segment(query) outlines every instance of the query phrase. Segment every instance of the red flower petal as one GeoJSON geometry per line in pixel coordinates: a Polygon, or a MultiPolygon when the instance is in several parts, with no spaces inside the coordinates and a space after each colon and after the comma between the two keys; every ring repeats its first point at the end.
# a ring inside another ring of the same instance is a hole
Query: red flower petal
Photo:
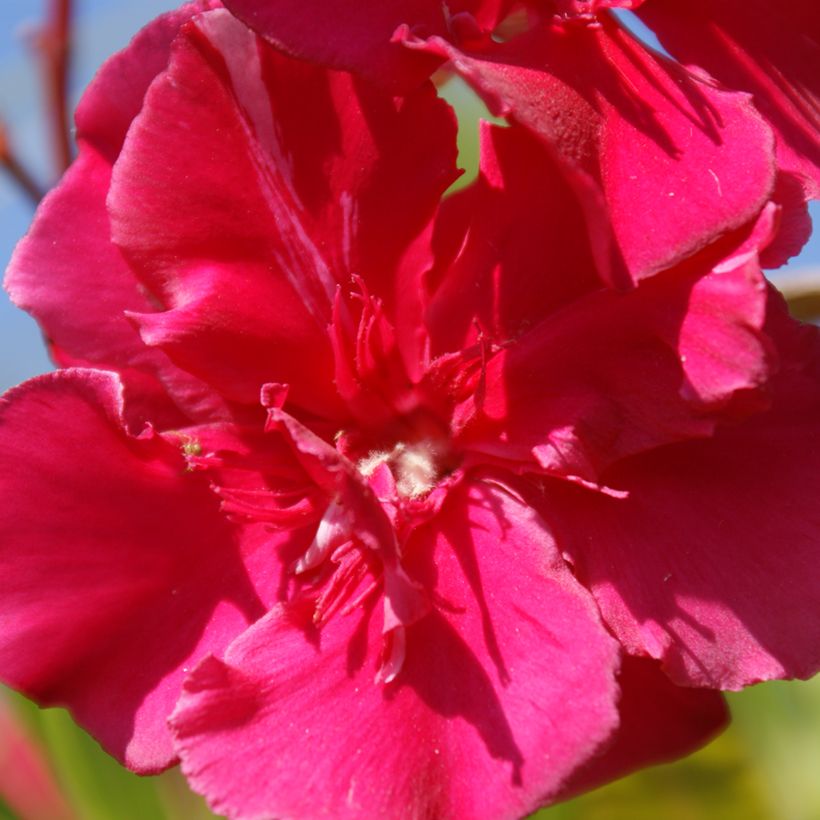
{"type": "Polygon", "coordinates": [[[433,295],[426,317],[435,354],[459,350],[483,338],[489,343],[508,344],[559,307],[601,286],[591,254],[583,213],[573,191],[567,185],[543,145],[523,129],[517,127],[501,128],[484,123],[481,127],[480,175],[474,189],[461,195],[470,197],[471,221],[461,248],[433,295]]]}
{"type": "Polygon", "coordinates": [[[176,368],[162,351],[147,349],[125,316],[125,311],[151,312],[156,308],[112,242],[105,204],[112,168],[131,120],[138,112],[150,81],[167,65],[171,41],[181,25],[195,13],[214,4],[204,0],[160,17],[142,30],[129,46],[106,62],[83,97],[77,112],[79,158],[41,205],[29,234],[19,243],[8,268],[5,285],[15,303],[32,314],[44,329],[58,365],[95,365],[125,371],[126,388],[137,400],[128,403],[128,412],[138,430],[147,417],[162,427],[187,423],[190,419],[225,415],[222,401],[201,382],[176,368]]]}
{"type": "Polygon", "coordinates": [[[784,172],[778,174],[776,186],[771,200],[780,208],[777,229],[770,243],[760,255],[761,265],[766,269],[778,268],[800,253],[810,238],[812,231],[812,222],[800,177],[784,172]]]}
{"type": "Polygon", "coordinates": [[[154,78],[166,68],[172,42],[182,26],[194,16],[205,11],[221,7],[220,0],[195,0],[182,5],[179,9],[159,16],[140,31],[126,48],[109,58],[101,67],[80,100],[76,112],[77,139],[81,147],[85,144],[92,146],[112,165],[119,154],[128,129],[141,108],[145,94],[154,78]]]}
{"type": "Polygon", "coordinates": [[[667,447],[617,466],[606,477],[629,492],[629,498],[614,500],[556,488],[549,491],[549,522],[563,524],[558,540],[571,551],[614,631],[629,651],[662,659],[669,674],[679,683],[732,690],[763,679],[810,676],[820,668],[820,577],[816,571],[820,513],[817,497],[818,414],[820,410],[819,347],[813,329],[806,329],[808,366],[794,361],[794,352],[784,353],[783,372],[776,383],[773,409],[741,423],[720,428],[711,439],[667,447]]]}
{"type": "MultiPolygon", "coordinates": [[[[91,370],[67,370],[34,379],[7,393],[0,407],[0,491],[4,500],[0,522],[0,573],[4,579],[0,602],[0,670],[3,680],[42,702],[67,704],[79,721],[112,753],[136,771],[156,772],[175,761],[165,721],[176,700],[184,671],[207,652],[218,652],[264,610],[242,566],[235,532],[218,512],[218,503],[201,476],[186,470],[179,448],[150,435],[134,438],[123,429],[120,387],[115,375],[91,370]]],[[[274,553],[265,562],[275,563],[274,553]]]]}
{"type": "Polygon", "coordinates": [[[344,415],[332,384],[332,356],[326,330],[337,285],[357,272],[377,294],[389,299],[397,266],[408,246],[426,226],[444,189],[455,177],[455,124],[449,108],[426,86],[402,102],[359,86],[348,75],[332,74],[277,55],[225,11],[216,11],[198,18],[177,41],[168,71],[152,86],[115,169],[109,199],[114,237],[142,278],[170,310],[136,318],[146,341],[167,350],[173,359],[236,401],[257,403],[260,386],[271,379],[291,384],[291,401],[322,415],[344,415]]]}
{"type": "Polygon", "coordinates": [[[618,681],[621,688],[621,697],[619,703],[620,725],[610,744],[569,782],[565,796],[586,791],[648,765],[669,762],[693,752],[708,742],[728,724],[729,713],[723,697],[719,692],[677,686],[671,682],[654,661],[627,656],[623,661],[618,681]]]}
{"type": "Polygon", "coordinates": [[[663,44],[676,57],[704,68],[727,86],[752,93],[756,105],[774,127],[777,138],[777,157],[779,167],[800,176],[808,197],[820,198],[820,7],[815,0],[791,0],[785,8],[769,0],[652,0],[642,7],[641,16],[653,28],[663,44]]]}
{"type": "Polygon", "coordinates": [[[476,88],[496,113],[507,115],[539,136],[553,153],[584,204],[594,253],[603,273],[614,283],[634,282],[676,264],[730,230],[753,219],[771,193],[774,181],[772,134],[745,95],[728,92],[696,78],[674,62],[646,50],[607,15],[601,16],[597,27],[546,22],[507,43],[476,53],[460,50],[438,36],[424,42],[408,40],[408,44],[450,58],[454,69],[476,88]]]}
{"type": "Polygon", "coordinates": [[[770,342],[763,332],[767,291],[755,259],[725,269],[721,266],[704,276],[683,268],[656,278],[627,293],[600,291],[570,305],[491,358],[472,396],[457,408],[454,421],[461,444],[474,452],[507,460],[529,462],[551,473],[596,483],[610,464],[622,458],[672,441],[711,434],[723,413],[737,413],[734,397],[753,395],[771,374],[770,342]]]}
{"type": "Polygon", "coordinates": [[[441,62],[440,58],[428,55],[411,55],[394,41],[394,34],[401,25],[424,36],[458,31],[459,16],[466,11],[472,24],[467,28],[477,32],[480,26],[492,28],[506,3],[501,0],[451,0],[445,5],[438,0],[385,0],[370,4],[349,0],[228,0],[224,3],[234,14],[276,46],[292,56],[323,65],[361,73],[369,80],[396,89],[411,87],[430,75],[441,62]]]}
{"type": "MultiPolygon", "coordinates": [[[[565,15],[593,16],[608,8],[636,9],[646,0],[551,0],[558,12],[565,15]]],[[[531,5],[536,6],[538,1],[530,0],[531,5]]]]}
{"type": "Polygon", "coordinates": [[[538,517],[496,485],[479,482],[449,498],[440,520],[415,545],[434,566],[437,593],[447,606],[407,628],[406,660],[399,676],[391,685],[374,685],[375,649],[381,644],[377,620],[365,611],[333,618],[318,632],[301,622],[297,612],[277,609],[235,641],[223,661],[207,659],[191,675],[173,720],[185,772],[194,788],[207,795],[216,810],[235,818],[266,816],[433,816],[442,818],[521,817],[548,800],[612,731],[616,717],[613,671],[617,661],[615,645],[601,628],[588,598],[553,550],[538,517]]]}

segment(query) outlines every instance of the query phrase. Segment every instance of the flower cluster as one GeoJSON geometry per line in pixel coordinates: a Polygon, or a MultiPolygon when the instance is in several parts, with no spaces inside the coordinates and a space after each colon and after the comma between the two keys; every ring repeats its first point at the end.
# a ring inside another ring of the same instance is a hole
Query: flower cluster
{"type": "Polygon", "coordinates": [[[806,201],[820,191],[820,17],[813,0],[795,0],[785,12],[769,0],[382,0],[198,0],[153,22],[101,69],[76,110],[79,157],[42,205],[6,276],[13,300],[38,318],[59,369],[7,392],[0,409],[0,677],[41,703],[64,703],[108,751],[137,773],[156,773],[175,763],[217,811],[234,818],[303,817],[513,818],[644,765],[689,753],[727,720],[720,691],[772,678],[811,676],[820,666],[820,511],[816,487],[820,429],[820,338],[794,321],[761,273],[799,251],[809,232],[806,201]],[[456,120],[429,77],[447,62],[509,125],[482,125],[479,176],[456,194],[456,120]],[[631,35],[612,8],[636,9],[673,57],[651,51],[631,35]]]}

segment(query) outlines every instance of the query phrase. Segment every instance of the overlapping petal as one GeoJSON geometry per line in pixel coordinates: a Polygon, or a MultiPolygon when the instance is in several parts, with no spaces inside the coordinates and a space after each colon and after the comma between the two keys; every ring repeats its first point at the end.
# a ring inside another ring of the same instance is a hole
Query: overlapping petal
{"type": "Polygon", "coordinates": [[[737,424],[722,427],[708,440],[672,446],[623,463],[607,473],[607,479],[630,493],[627,499],[607,499],[587,493],[550,489],[548,520],[563,523],[558,541],[572,553],[581,573],[599,601],[607,621],[629,651],[662,659],[666,670],[677,683],[732,690],[764,679],[811,676],[818,670],[820,638],[816,613],[820,600],[820,582],[815,568],[820,517],[816,485],[820,399],[816,331],[804,328],[805,338],[792,327],[781,344],[784,365],[775,385],[773,409],[737,424]]]}
{"type": "Polygon", "coordinates": [[[483,29],[491,29],[509,3],[505,0],[452,0],[445,5],[437,0],[388,0],[373,4],[344,0],[297,2],[290,0],[228,0],[226,6],[248,25],[290,55],[313,62],[360,73],[369,80],[394,88],[408,88],[426,78],[442,61],[431,55],[410,55],[393,37],[402,25],[423,36],[433,35],[476,36],[483,29]]]}
{"type": "Polygon", "coordinates": [[[601,627],[587,595],[567,570],[537,516],[499,485],[478,481],[449,497],[439,520],[421,533],[412,549],[418,573],[434,578],[440,608],[407,629],[407,655],[401,672],[393,684],[374,685],[380,639],[378,620],[365,610],[333,618],[317,632],[298,609],[277,608],[232,644],[223,661],[207,659],[190,675],[173,721],[185,772],[194,787],[206,794],[216,810],[231,817],[361,815],[461,818],[520,817],[555,795],[571,772],[594,752],[616,726],[615,645],[601,627]]]}
{"type": "Polygon", "coordinates": [[[820,8],[814,0],[793,0],[786,9],[769,0],[652,0],[641,7],[640,15],[653,29],[667,49],[681,61],[701,67],[727,86],[752,93],[755,103],[773,127],[777,136],[777,157],[779,167],[798,176],[808,197],[820,198],[820,32],[820,8]]]}
{"type": "MultiPolygon", "coordinates": [[[[810,675],[820,666],[815,549],[820,520],[812,492],[820,391],[820,341],[791,322],[761,275],[760,264],[780,264],[807,236],[805,196],[815,190],[817,157],[805,127],[816,120],[811,38],[791,55],[761,40],[761,0],[738,22],[735,0],[723,0],[707,30],[719,81],[643,48],[608,10],[641,6],[675,51],[666,21],[702,22],[702,0],[590,0],[328,3],[311,19],[290,1],[227,0],[254,31],[215,0],[203,0],[158,20],[104,68],[77,112],[81,155],[17,251],[8,280],[14,296],[42,321],[58,363],[113,369],[70,369],[26,383],[0,402],[0,575],[0,669],[5,680],[44,703],[66,703],[103,745],[137,772],[157,772],[180,756],[193,785],[229,816],[515,817],[641,766],[689,752],[722,726],[726,711],[714,691],[767,678],[810,675]],[[422,76],[446,58],[512,124],[506,129],[483,125],[479,180],[442,200],[455,175],[455,117],[422,76]],[[526,31],[491,27],[521,5],[526,31]],[[747,63],[749,55],[772,63],[771,78],[747,63]],[[775,85],[787,98],[760,103],[775,85]]],[[[801,0],[784,28],[812,30],[811,10],[801,0]]]]}
{"type": "Polygon", "coordinates": [[[454,233],[447,241],[461,246],[434,287],[425,317],[434,355],[463,349],[483,338],[488,344],[510,344],[552,312],[602,285],[590,249],[582,209],[543,145],[522,128],[502,128],[484,123],[481,127],[480,177],[474,187],[460,195],[468,198],[469,222],[466,227],[451,219],[440,227],[440,234],[454,233]]]}
{"type": "Polygon", "coordinates": [[[164,313],[135,316],[144,339],[236,401],[256,403],[261,385],[272,378],[290,384],[292,401],[320,415],[343,415],[332,384],[333,361],[326,331],[337,286],[359,273],[377,293],[392,296],[394,271],[403,253],[430,219],[440,195],[455,177],[455,126],[451,112],[427,86],[402,101],[356,84],[349,75],[333,74],[280,57],[223,10],[199,17],[176,43],[168,71],[153,84],[117,164],[109,197],[115,239],[146,284],[171,308],[164,313]],[[408,184],[405,167],[425,169],[408,184]],[[309,116],[301,116],[305,96],[313,100],[309,116]],[[178,181],[170,192],[165,181],[170,176],[178,181]]]}
{"type": "Polygon", "coordinates": [[[723,414],[742,412],[735,400],[766,402],[758,394],[772,372],[771,344],[763,331],[767,294],[759,268],[753,259],[726,269],[715,269],[704,276],[694,269],[669,272],[631,292],[598,291],[548,318],[514,344],[499,350],[475,376],[473,393],[455,410],[454,423],[460,443],[471,451],[513,462],[524,461],[557,475],[597,484],[607,466],[622,458],[673,441],[709,435],[723,414]]]}
{"type": "Polygon", "coordinates": [[[671,761],[695,751],[724,728],[730,718],[724,698],[719,692],[676,686],[654,661],[627,656],[623,660],[618,680],[621,691],[619,703],[620,726],[607,746],[575,775],[566,786],[566,796],[589,790],[645,766],[671,761]]]}
{"type": "MultiPolygon", "coordinates": [[[[135,770],[154,773],[175,761],[165,721],[175,702],[185,670],[206,652],[218,652],[265,609],[241,560],[239,536],[219,512],[217,500],[202,477],[187,469],[179,447],[149,432],[137,438],[124,429],[121,387],[116,376],[99,371],[70,369],[35,379],[6,394],[0,410],[0,481],[4,505],[0,518],[3,594],[0,603],[0,663],[3,680],[42,702],[64,704],[114,754],[135,770]]],[[[273,549],[260,566],[276,563],[273,549]]],[[[260,584],[267,573],[256,571],[255,580],[260,584]]]]}
{"type": "Polygon", "coordinates": [[[43,327],[57,364],[111,367],[121,370],[132,400],[127,407],[137,430],[149,416],[157,423],[179,424],[186,420],[228,415],[224,402],[195,378],[175,367],[161,351],[146,348],[126,316],[126,311],[150,312],[156,309],[155,301],[147,294],[110,240],[110,227],[105,205],[112,169],[131,121],[138,112],[148,85],[167,63],[171,42],[182,24],[194,15],[219,3],[202,0],[160,17],[144,29],[124,51],[118,53],[103,66],[83,98],[77,112],[77,137],[80,155],[59,186],[50,193],[38,211],[30,233],[19,243],[7,271],[5,285],[15,303],[32,314],[43,327]]]}
{"type": "Polygon", "coordinates": [[[77,104],[76,115],[77,139],[81,149],[87,145],[92,147],[111,164],[116,161],[131,123],[142,107],[145,94],[153,80],[166,68],[172,43],[182,26],[198,14],[222,7],[220,0],[193,0],[183,4],[179,9],[161,15],[144,27],[133,39],[126,48],[110,57],[101,67],[77,104]]]}
{"type": "Polygon", "coordinates": [[[745,94],[732,93],[699,78],[663,56],[647,51],[609,16],[602,16],[595,27],[547,21],[509,42],[472,52],[435,36],[425,42],[409,39],[408,45],[441,54],[485,98],[491,109],[530,129],[551,150],[584,204],[595,258],[611,283],[635,282],[671,266],[753,218],[771,194],[775,182],[771,132],[745,94]]]}

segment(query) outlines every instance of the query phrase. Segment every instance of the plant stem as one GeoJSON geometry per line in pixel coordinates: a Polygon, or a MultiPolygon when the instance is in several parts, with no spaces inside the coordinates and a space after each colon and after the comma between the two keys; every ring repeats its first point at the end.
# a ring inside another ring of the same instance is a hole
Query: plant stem
{"type": "Polygon", "coordinates": [[[6,172],[35,205],[44,197],[44,191],[39,184],[14,153],[9,143],[6,130],[2,122],[0,122],[0,164],[6,172]]]}
{"type": "Polygon", "coordinates": [[[73,159],[73,151],[70,128],[70,118],[67,99],[68,91],[68,76],[72,50],[71,25],[73,5],[72,0],[50,0],[49,17],[35,41],[42,63],[48,113],[50,120],[57,168],[61,173],[67,169],[73,159]]]}

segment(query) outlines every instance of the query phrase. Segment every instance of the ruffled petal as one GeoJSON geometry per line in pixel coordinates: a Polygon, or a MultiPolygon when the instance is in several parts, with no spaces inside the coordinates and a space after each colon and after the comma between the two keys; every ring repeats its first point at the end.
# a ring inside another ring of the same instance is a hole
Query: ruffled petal
{"type": "Polygon", "coordinates": [[[33,315],[43,329],[59,366],[80,365],[117,369],[124,372],[130,420],[138,430],[147,419],[160,428],[228,414],[224,403],[205,384],[174,366],[162,351],[147,348],[125,315],[126,311],[150,312],[156,309],[155,302],[139,283],[110,239],[110,227],[105,205],[112,167],[132,118],[138,113],[148,84],[167,64],[171,41],[181,25],[198,12],[216,4],[203,0],[161,17],[149,24],[127,48],[107,61],[83,97],[77,111],[78,158],[59,185],[43,200],[28,235],[18,244],[7,271],[5,285],[15,303],[33,315]]]}
{"type": "Polygon", "coordinates": [[[618,465],[606,477],[628,492],[628,497],[615,500],[555,487],[548,490],[546,517],[556,529],[558,541],[573,555],[581,574],[594,593],[609,624],[629,651],[661,659],[667,672],[677,683],[732,690],[764,679],[811,676],[820,668],[820,628],[816,614],[820,605],[820,577],[816,570],[820,523],[817,483],[817,459],[820,448],[820,349],[814,329],[790,329],[789,352],[782,349],[783,369],[775,385],[773,409],[743,422],[722,427],[710,439],[671,446],[618,465]]]}
{"type": "Polygon", "coordinates": [[[194,0],[183,5],[178,9],[159,16],[140,31],[126,48],[110,57],[100,68],[78,104],[75,116],[78,142],[81,148],[85,145],[91,146],[111,165],[118,156],[131,123],[141,109],[145,94],[154,78],[166,68],[172,42],[182,26],[197,14],[221,7],[220,0],[194,0]]]}
{"type": "Polygon", "coordinates": [[[730,716],[723,696],[718,692],[675,685],[660,669],[655,661],[627,656],[623,660],[618,680],[621,690],[619,705],[620,725],[607,747],[570,780],[565,789],[565,797],[587,791],[646,766],[670,762],[692,753],[710,741],[728,724],[730,716]]]}
{"type": "Polygon", "coordinates": [[[753,219],[771,194],[774,183],[773,135],[746,95],[723,90],[664,57],[646,50],[604,12],[594,26],[544,21],[528,33],[482,51],[461,50],[438,36],[424,42],[408,38],[407,44],[449,57],[454,68],[484,97],[491,109],[530,129],[554,155],[583,202],[594,253],[603,274],[617,286],[637,281],[678,263],[731,230],[753,219]]]}
{"type": "Polygon", "coordinates": [[[238,535],[219,513],[217,500],[202,477],[187,469],[179,448],[149,433],[134,438],[123,429],[121,387],[115,375],[94,370],[66,370],[34,379],[7,393],[0,408],[0,489],[3,499],[0,545],[0,674],[3,680],[43,703],[68,705],[80,723],[95,735],[107,750],[137,772],[156,772],[175,761],[165,720],[172,709],[185,671],[207,652],[217,653],[264,610],[240,558],[238,535]]]}
{"type": "Polygon", "coordinates": [[[761,253],[760,260],[763,267],[769,269],[778,268],[800,253],[812,235],[812,222],[801,178],[789,173],[781,172],[778,176],[772,200],[779,209],[779,218],[776,232],[769,246],[761,253]]]}
{"type": "Polygon", "coordinates": [[[617,720],[615,683],[616,645],[602,629],[588,597],[555,552],[539,519],[498,484],[477,482],[448,499],[439,520],[408,546],[434,577],[441,608],[406,629],[406,655],[401,673],[392,684],[374,685],[378,625],[366,610],[334,618],[318,632],[306,625],[299,611],[277,609],[236,641],[222,660],[207,659],[192,673],[172,721],[185,772],[194,788],[207,796],[215,810],[234,818],[281,816],[492,818],[521,817],[549,800],[611,733],[617,720]]]}
{"type": "Polygon", "coordinates": [[[385,0],[371,5],[347,0],[278,0],[274,3],[255,0],[228,0],[225,4],[233,13],[278,48],[295,57],[323,65],[361,73],[369,80],[394,89],[406,89],[428,77],[441,63],[441,59],[431,55],[411,55],[394,40],[395,31],[403,26],[422,35],[477,35],[482,28],[491,28],[507,4],[501,0],[451,0],[445,5],[437,0],[385,0]]]}
{"type": "Polygon", "coordinates": [[[433,294],[426,316],[434,355],[464,348],[482,339],[489,344],[508,344],[565,303],[601,286],[592,255],[581,206],[543,145],[526,131],[515,126],[502,128],[483,123],[481,129],[480,175],[473,190],[461,195],[470,198],[471,220],[460,250],[433,294]]]}
{"type": "Polygon", "coordinates": [[[705,69],[728,87],[753,93],[756,105],[774,128],[777,139],[777,157],[780,168],[801,178],[806,196],[820,198],[820,9],[815,0],[792,0],[785,9],[772,0],[653,0],[642,5],[641,16],[653,29],[665,47],[677,58],[705,69]]]}
{"type": "Polygon", "coordinates": [[[473,394],[456,409],[454,425],[459,443],[470,451],[569,478],[598,484],[607,466],[622,458],[673,441],[710,434],[723,416],[733,417],[765,404],[766,396],[760,392],[775,367],[770,341],[764,331],[767,291],[757,262],[743,253],[701,277],[691,270],[671,271],[627,293],[602,291],[572,304],[516,342],[499,351],[474,378],[473,394]]]}
{"type": "Polygon", "coordinates": [[[333,387],[333,360],[326,330],[336,289],[356,273],[384,299],[403,253],[430,221],[440,195],[455,176],[455,126],[452,113],[427,86],[401,101],[355,84],[349,75],[334,74],[279,56],[224,10],[199,16],[176,42],[169,68],[152,86],[116,166],[109,196],[114,238],[150,290],[169,310],[135,318],[144,338],[233,400],[255,404],[263,382],[274,380],[291,384],[291,401],[324,417],[344,414],[333,387]]]}

